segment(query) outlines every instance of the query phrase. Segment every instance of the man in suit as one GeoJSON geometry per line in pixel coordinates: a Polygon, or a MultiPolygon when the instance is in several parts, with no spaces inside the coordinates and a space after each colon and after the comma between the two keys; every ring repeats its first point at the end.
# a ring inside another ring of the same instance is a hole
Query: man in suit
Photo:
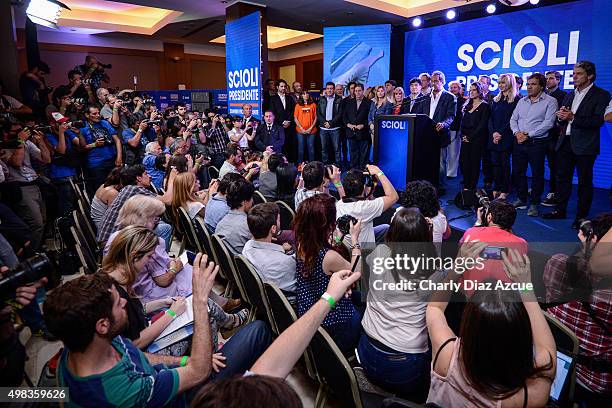
{"type": "Polygon", "coordinates": [[[461,84],[457,81],[451,81],[449,84],[449,90],[456,98],[456,109],[455,116],[449,129],[450,131],[450,143],[447,149],[447,177],[457,177],[457,173],[459,166],[459,159],[461,146],[460,125],[461,125],[462,111],[463,106],[467,98],[464,97],[461,92],[461,84]]]}
{"type": "Polygon", "coordinates": [[[279,153],[282,152],[285,141],[285,129],[280,125],[275,122],[275,114],[269,110],[264,113],[264,124],[257,127],[254,142],[255,150],[263,152],[269,147],[275,152],[279,153]]]}
{"type": "Polygon", "coordinates": [[[270,108],[270,98],[274,95],[276,94],[276,84],[275,80],[271,79],[267,79],[265,82],[265,86],[263,94],[263,99],[262,108],[264,112],[270,108]]]}
{"type": "Polygon", "coordinates": [[[249,104],[244,104],[242,108],[243,118],[243,125],[246,130],[246,132],[249,136],[253,134],[253,131],[257,129],[258,126],[261,122],[256,118],[252,114],[252,106],[249,104]]]}
{"type": "Polygon", "coordinates": [[[346,127],[346,136],[349,144],[350,154],[350,168],[364,169],[369,157],[371,141],[368,125],[368,117],[370,106],[370,101],[364,96],[364,88],[362,84],[356,84],[354,88],[354,98],[345,100],[343,112],[343,120],[346,127]]]}
{"type": "MultiPolygon", "coordinates": [[[[556,162],[556,146],[558,141],[560,129],[559,123],[556,123],[549,132],[550,141],[547,147],[546,155],[549,171],[549,192],[541,204],[545,206],[555,206],[556,176],[557,169],[556,162]]],[[[557,71],[550,71],[546,73],[546,88],[545,92],[556,99],[559,107],[563,106],[563,100],[567,93],[559,88],[559,84],[561,80],[561,74],[557,71]]]]}
{"type": "Polygon", "coordinates": [[[557,146],[557,206],[555,210],[542,216],[547,219],[561,219],[566,218],[567,203],[571,195],[573,174],[576,167],[578,178],[578,206],[576,216],[571,228],[578,229],[581,219],[588,217],[592,202],[593,192],[593,167],[597,156],[600,152],[600,129],[604,122],[604,113],[610,100],[610,93],[594,84],[596,76],[596,69],[594,63],[587,61],[581,61],[575,64],[573,71],[574,90],[565,96],[561,108],[556,113],[557,119],[562,125],[557,146]]]}
{"type": "Polygon", "coordinates": [[[431,76],[431,93],[423,98],[422,102],[415,105],[413,111],[417,113],[428,115],[435,123],[435,130],[439,133],[441,143],[439,184],[438,193],[440,196],[445,194],[447,169],[448,149],[450,142],[450,126],[454,119],[456,111],[456,99],[454,95],[444,90],[445,76],[441,71],[434,71],[431,76]]]}
{"type": "Polygon", "coordinates": [[[276,95],[270,96],[270,105],[269,110],[273,112],[275,118],[275,122],[283,128],[286,139],[286,141],[283,152],[291,163],[296,161],[296,147],[297,149],[294,123],[294,118],[295,104],[288,93],[288,83],[282,79],[277,81],[276,86],[276,95]]]}
{"type": "Polygon", "coordinates": [[[342,106],[342,98],[335,93],[335,84],[332,82],[327,82],[324,94],[319,100],[317,107],[317,119],[320,126],[320,134],[322,149],[322,160],[325,164],[329,164],[333,162],[340,167],[341,162],[340,141],[340,128],[343,126],[341,104],[342,106]],[[329,149],[331,143],[333,151],[329,149]]]}

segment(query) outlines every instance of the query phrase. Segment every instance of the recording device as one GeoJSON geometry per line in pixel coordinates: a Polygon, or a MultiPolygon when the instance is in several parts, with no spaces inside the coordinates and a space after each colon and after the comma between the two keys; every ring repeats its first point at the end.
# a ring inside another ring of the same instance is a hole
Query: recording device
{"type": "Polygon", "coordinates": [[[112,69],[112,64],[105,64],[98,62],[98,64],[101,68],[106,69],[112,69]]]}
{"type": "Polygon", "coordinates": [[[68,127],[81,128],[85,127],[85,122],[81,120],[76,120],[78,121],[67,122],[68,127]]]}
{"type": "Polygon", "coordinates": [[[485,190],[481,189],[477,189],[475,193],[476,198],[477,200],[476,209],[483,207],[485,211],[488,211],[490,204],[490,199],[488,195],[485,190]]]}
{"type": "Polygon", "coordinates": [[[156,125],[160,126],[161,124],[161,120],[145,120],[144,123],[145,123],[152,126],[152,125],[156,125]]]}
{"type": "Polygon", "coordinates": [[[187,258],[187,262],[189,265],[193,265],[194,261],[195,261],[196,253],[195,253],[191,251],[186,251],[187,258]]]}
{"type": "Polygon", "coordinates": [[[502,253],[506,253],[507,255],[508,248],[504,247],[494,246],[488,246],[483,249],[483,250],[481,254],[481,257],[485,259],[500,260],[502,260],[502,253]]]}
{"type": "Polygon", "coordinates": [[[155,101],[154,100],[149,98],[150,99],[143,99],[142,102],[144,104],[155,104],[155,101]]]}
{"type": "Polygon", "coordinates": [[[579,229],[583,234],[587,242],[590,241],[593,236],[594,231],[593,229],[592,222],[587,219],[583,219],[585,220],[581,220],[580,224],[579,229]]]}
{"type": "Polygon", "coordinates": [[[80,104],[82,105],[86,103],[86,102],[85,98],[70,98],[71,103],[80,104]]]}
{"type": "Polygon", "coordinates": [[[13,269],[4,274],[0,282],[0,300],[4,301],[9,300],[15,297],[15,293],[17,288],[24,286],[37,281],[44,277],[49,277],[53,269],[52,264],[47,256],[41,253],[29,258],[22,262],[13,269]]]}
{"type": "Polygon", "coordinates": [[[45,126],[37,125],[33,127],[24,127],[24,130],[35,131],[41,132],[43,133],[47,132],[51,132],[51,126],[45,126]]]}
{"type": "Polygon", "coordinates": [[[372,189],[374,188],[375,184],[375,176],[373,175],[368,171],[364,171],[363,173],[364,179],[364,186],[369,188],[372,189]]]}
{"type": "Polygon", "coordinates": [[[88,78],[84,78],[86,79],[82,79],[82,81],[81,81],[83,85],[91,85],[92,83],[92,79],[88,78]]]}
{"type": "Polygon", "coordinates": [[[355,224],[359,221],[356,218],[348,214],[346,214],[337,219],[337,227],[340,232],[344,235],[345,235],[349,234],[350,230],[350,226],[355,224]]]}

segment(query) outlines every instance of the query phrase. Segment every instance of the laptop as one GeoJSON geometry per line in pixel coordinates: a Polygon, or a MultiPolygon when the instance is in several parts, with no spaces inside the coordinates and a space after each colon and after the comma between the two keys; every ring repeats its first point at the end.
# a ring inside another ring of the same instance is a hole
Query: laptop
{"type": "Polygon", "coordinates": [[[573,362],[573,358],[560,351],[557,351],[557,366],[556,375],[551,387],[550,396],[548,406],[551,407],[560,407],[564,405],[561,400],[562,397],[567,397],[566,391],[571,379],[570,376],[573,362]]]}

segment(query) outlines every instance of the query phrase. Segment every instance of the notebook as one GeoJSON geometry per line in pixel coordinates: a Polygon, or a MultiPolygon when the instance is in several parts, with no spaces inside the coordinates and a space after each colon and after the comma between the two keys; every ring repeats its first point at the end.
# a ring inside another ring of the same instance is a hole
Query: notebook
{"type": "Polygon", "coordinates": [[[193,322],[164,337],[153,342],[146,350],[150,353],[155,353],[188,337],[193,334],[193,322]]]}
{"type": "Polygon", "coordinates": [[[194,319],[193,314],[193,306],[192,302],[194,297],[190,294],[186,299],[186,308],[184,312],[176,317],[156,339],[155,342],[182,328],[187,325],[192,324],[194,319]]]}

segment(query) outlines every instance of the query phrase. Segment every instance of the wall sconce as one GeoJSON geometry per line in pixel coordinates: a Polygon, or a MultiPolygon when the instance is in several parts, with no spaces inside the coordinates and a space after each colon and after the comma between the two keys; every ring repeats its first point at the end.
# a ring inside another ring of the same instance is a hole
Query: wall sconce
{"type": "Polygon", "coordinates": [[[173,56],[175,57],[171,57],[171,60],[175,63],[177,63],[181,61],[182,59],[182,57],[178,56],[173,56]]]}

